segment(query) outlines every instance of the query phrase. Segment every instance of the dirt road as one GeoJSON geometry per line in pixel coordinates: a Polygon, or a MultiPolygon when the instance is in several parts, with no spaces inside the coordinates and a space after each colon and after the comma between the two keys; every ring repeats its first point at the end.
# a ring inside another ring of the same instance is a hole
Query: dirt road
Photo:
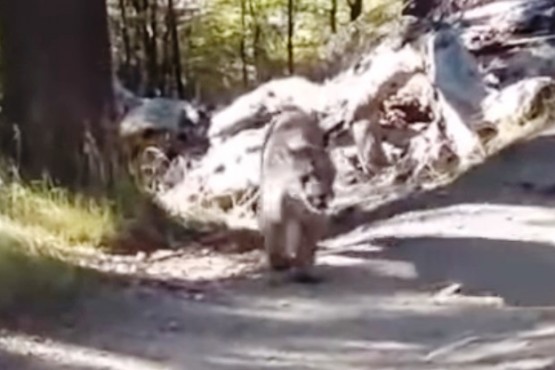
{"type": "Polygon", "coordinates": [[[317,286],[280,285],[270,286],[266,278],[255,275],[225,284],[196,298],[154,288],[138,287],[104,293],[83,303],[77,320],[63,328],[38,335],[5,331],[0,339],[0,369],[127,369],[132,370],[153,369],[197,370],[300,369],[439,369],[555,369],[555,189],[549,189],[555,182],[555,137],[544,136],[502,154],[446,189],[422,196],[406,211],[385,220],[362,224],[328,242],[318,257],[326,282],[317,286]],[[437,294],[456,283],[461,285],[461,294],[437,294]],[[487,299],[483,296],[501,297],[505,304],[487,299]]]}

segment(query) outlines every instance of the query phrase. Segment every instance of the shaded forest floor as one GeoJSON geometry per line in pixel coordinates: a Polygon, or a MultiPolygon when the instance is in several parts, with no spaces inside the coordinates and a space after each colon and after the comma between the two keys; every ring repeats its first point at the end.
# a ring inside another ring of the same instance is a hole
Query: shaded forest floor
{"type": "Polygon", "coordinates": [[[221,254],[209,250],[172,256],[160,263],[158,268],[168,270],[177,283],[171,286],[131,285],[124,287],[106,286],[99,294],[88,297],[74,310],[53,323],[22,322],[18,330],[5,330],[0,338],[0,369],[38,369],[216,369],[555,369],[555,172],[553,159],[555,136],[546,134],[502,153],[446,188],[415,196],[379,213],[389,217],[378,220],[370,200],[350,225],[342,227],[341,233],[326,242],[319,255],[319,264],[327,282],[316,286],[269,284],[267,276],[258,271],[259,251],[236,254],[221,254]],[[187,284],[199,279],[198,291],[179,289],[179,277],[187,284]],[[440,294],[455,283],[460,284],[460,294],[440,294]],[[502,298],[502,304],[485,296],[502,298]]]}

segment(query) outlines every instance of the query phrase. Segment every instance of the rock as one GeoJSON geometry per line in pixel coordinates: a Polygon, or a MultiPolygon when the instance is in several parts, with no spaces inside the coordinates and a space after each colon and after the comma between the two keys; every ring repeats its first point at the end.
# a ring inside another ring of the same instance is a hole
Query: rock
{"type": "Polygon", "coordinates": [[[520,40],[526,48],[515,48],[516,29],[529,35],[539,32],[534,27],[549,27],[545,23],[531,28],[525,25],[528,17],[550,17],[549,9],[555,9],[552,3],[538,1],[533,4],[518,0],[510,7],[504,1],[476,1],[471,5],[475,11],[460,14],[461,27],[408,17],[392,27],[391,37],[387,37],[350,67],[320,84],[298,76],[277,79],[266,83],[242,95],[214,115],[208,131],[210,147],[207,153],[165,199],[170,206],[191,204],[216,204],[225,210],[235,207],[240,199],[258,188],[260,173],[260,154],[270,118],[289,104],[319,116],[320,123],[329,134],[331,150],[342,148],[332,156],[339,170],[338,179],[352,178],[359,182],[373,181],[373,177],[355,176],[351,150],[356,148],[359,165],[366,160],[361,153],[367,142],[383,146],[386,160],[372,169],[375,174],[410,182],[422,172],[436,173],[454,174],[481,162],[488,155],[513,142],[516,138],[531,135],[546,124],[548,115],[531,125],[520,124],[534,118],[533,110],[538,107],[547,114],[551,109],[545,96],[551,96],[552,79],[543,80],[530,78],[537,74],[549,74],[554,64],[551,54],[555,48],[544,40],[541,45],[532,47],[530,41],[520,40]],[[477,43],[470,35],[480,27],[492,30],[501,8],[513,14],[504,14],[501,31],[508,35],[501,53],[495,53],[485,42],[477,43]],[[518,69],[519,84],[509,84],[503,73],[515,74],[518,69]],[[500,136],[501,127],[510,127],[510,138],[500,136]],[[509,49],[516,53],[509,58],[503,54],[509,49]],[[533,67],[530,58],[539,60],[533,67]]]}
{"type": "Polygon", "coordinates": [[[475,55],[481,68],[498,87],[505,87],[527,77],[555,76],[555,66],[553,62],[555,54],[555,3],[550,0],[489,0],[491,1],[463,2],[462,10],[452,15],[452,19],[461,19],[461,37],[467,49],[475,55]]]}
{"type": "Polygon", "coordinates": [[[269,121],[272,115],[280,111],[284,106],[293,105],[301,108],[309,112],[316,111],[320,103],[321,91],[320,85],[298,76],[276,79],[261,85],[257,88],[240,96],[228,106],[216,113],[213,117],[208,133],[209,138],[224,138],[229,137],[243,130],[262,127],[269,121]]]}
{"type": "Polygon", "coordinates": [[[202,137],[206,128],[207,122],[205,117],[206,113],[191,103],[184,101],[174,99],[162,98],[154,98],[150,99],[143,99],[142,103],[129,111],[120,124],[120,135],[124,137],[133,136],[144,133],[146,130],[159,131],[163,131],[175,133],[181,132],[195,136],[202,137]]]}
{"type": "Polygon", "coordinates": [[[116,109],[118,117],[122,117],[126,114],[132,109],[142,104],[142,99],[138,97],[130,91],[126,89],[118,78],[113,78],[113,86],[115,102],[116,109]]]}

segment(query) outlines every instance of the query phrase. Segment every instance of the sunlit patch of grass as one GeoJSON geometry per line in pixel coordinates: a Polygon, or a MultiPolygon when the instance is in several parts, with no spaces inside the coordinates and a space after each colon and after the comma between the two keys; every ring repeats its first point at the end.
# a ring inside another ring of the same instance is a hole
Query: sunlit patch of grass
{"type": "Polygon", "coordinates": [[[120,206],[118,202],[108,200],[108,198],[93,199],[82,195],[77,195],[53,186],[47,180],[29,184],[19,180],[16,171],[0,161],[0,314],[2,319],[22,314],[42,314],[72,304],[79,295],[87,291],[97,279],[92,277],[98,275],[91,270],[77,266],[75,262],[79,246],[100,247],[105,237],[115,232],[120,216],[120,206]]]}
{"type": "Polygon", "coordinates": [[[195,213],[184,219],[172,215],[159,205],[152,196],[143,192],[128,178],[123,178],[94,197],[72,192],[56,187],[46,180],[29,183],[19,179],[15,170],[10,174],[0,162],[0,314],[18,314],[28,309],[34,314],[35,307],[40,313],[49,307],[70,304],[101,276],[108,276],[111,280],[115,275],[109,271],[97,271],[77,266],[94,266],[95,249],[102,249],[111,253],[133,253],[154,251],[158,249],[179,248],[217,228],[203,214],[195,213]]]}
{"type": "Polygon", "coordinates": [[[0,188],[0,213],[20,225],[35,233],[58,241],[65,244],[85,244],[93,246],[99,245],[105,236],[112,233],[118,221],[118,215],[112,203],[107,200],[89,199],[83,196],[72,194],[62,189],[52,187],[43,182],[27,185],[15,181],[6,184],[0,188]]]}

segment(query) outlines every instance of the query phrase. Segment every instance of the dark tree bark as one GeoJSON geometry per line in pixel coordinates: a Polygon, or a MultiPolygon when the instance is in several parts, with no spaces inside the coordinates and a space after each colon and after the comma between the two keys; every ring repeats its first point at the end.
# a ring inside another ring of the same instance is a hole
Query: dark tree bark
{"type": "MultiPolygon", "coordinates": [[[[158,0],[153,0],[150,4],[149,12],[150,24],[149,40],[148,49],[149,56],[148,58],[150,62],[149,67],[149,72],[153,87],[155,91],[163,89],[161,85],[159,69],[158,41],[158,22],[157,18],[158,14],[158,0]]],[[[148,3],[148,0],[145,0],[145,3],[148,3]]]]}
{"type": "Polygon", "coordinates": [[[2,39],[2,66],[4,88],[3,117],[0,134],[3,152],[19,161],[21,174],[27,178],[39,178],[46,173],[58,184],[72,188],[93,184],[107,174],[103,169],[111,147],[109,125],[114,114],[108,27],[105,1],[41,0],[22,1],[0,1],[0,32],[2,39]],[[18,140],[13,140],[13,129],[16,125],[19,133],[18,140]]]}
{"type": "Polygon", "coordinates": [[[163,87],[162,94],[165,96],[169,95],[173,92],[175,92],[173,86],[172,62],[171,47],[171,35],[170,24],[167,14],[165,22],[166,26],[162,36],[161,44],[161,48],[162,56],[161,54],[160,75],[160,82],[163,87]]]}
{"type": "Polygon", "coordinates": [[[350,22],[354,21],[359,18],[359,17],[362,13],[363,9],[363,0],[347,0],[347,3],[349,7],[350,13],[350,22]]]}
{"type": "Polygon", "coordinates": [[[125,0],[119,0],[119,5],[122,25],[121,26],[121,31],[123,43],[124,51],[124,59],[123,63],[126,71],[129,69],[131,62],[131,48],[129,32],[128,25],[127,8],[126,7],[125,0]]]}
{"type": "Polygon", "coordinates": [[[293,43],[294,31],[294,17],[295,9],[294,11],[295,0],[288,0],[287,13],[288,24],[287,41],[288,64],[288,68],[289,74],[294,74],[294,47],[293,43]]]}
{"type": "Polygon", "coordinates": [[[134,7],[138,17],[137,28],[138,28],[137,32],[141,39],[142,43],[142,48],[146,70],[143,71],[144,95],[151,97],[157,95],[155,94],[158,84],[158,62],[156,32],[156,24],[153,13],[153,9],[156,9],[155,5],[150,4],[149,0],[133,0],[133,7],[134,7]]]}
{"type": "MultiPolygon", "coordinates": [[[[184,58],[182,61],[183,73],[185,81],[184,88],[184,96],[189,99],[198,98],[197,86],[191,74],[190,62],[188,58],[184,58]]],[[[190,24],[185,24],[182,32],[185,39],[185,50],[189,51],[193,49],[192,34],[192,28],[190,24]]]]}
{"type": "Polygon", "coordinates": [[[180,99],[183,99],[185,96],[185,90],[182,77],[181,50],[176,17],[174,4],[173,0],[168,0],[168,25],[171,35],[171,41],[173,61],[173,70],[176,87],[177,94],[180,99]]]}
{"type": "Polygon", "coordinates": [[[135,49],[132,42],[130,22],[126,0],[119,0],[118,4],[121,18],[121,25],[120,29],[123,45],[123,60],[118,67],[118,75],[127,87],[134,91],[138,89],[141,83],[141,77],[140,66],[137,61],[135,49]]]}
{"type": "Polygon", "coordinates": [[[258,13],[253,0],[249,0],[249,11],[253,24],[253,35],[252,39],[253,57],[253,62],[256,74],[255,78],[257,82],[262,81],[263,79],[263,58],[265,54],[264,47],[262,41],[262,28],[260,22],[258,18],[258,13]]]}
{"type": "Polygon", "coordinates": [[[331,0],[330,17],[330,25],[332,33],[336,33],[337,31],[337,0],[331,0]]]}
{"type": "Polygon", "coordinates": [[[253,26],[253,43],[252,41],[253,47],[253,63],[255,68],[256,76],[255,75],[256,81],[260,81],[261,76],[263,75],[262,70],[262,62],[261,58],[263,53],[263,46],[261,45],[262,37],[262,31],[259,24],[256,20],[253,26]]]}

